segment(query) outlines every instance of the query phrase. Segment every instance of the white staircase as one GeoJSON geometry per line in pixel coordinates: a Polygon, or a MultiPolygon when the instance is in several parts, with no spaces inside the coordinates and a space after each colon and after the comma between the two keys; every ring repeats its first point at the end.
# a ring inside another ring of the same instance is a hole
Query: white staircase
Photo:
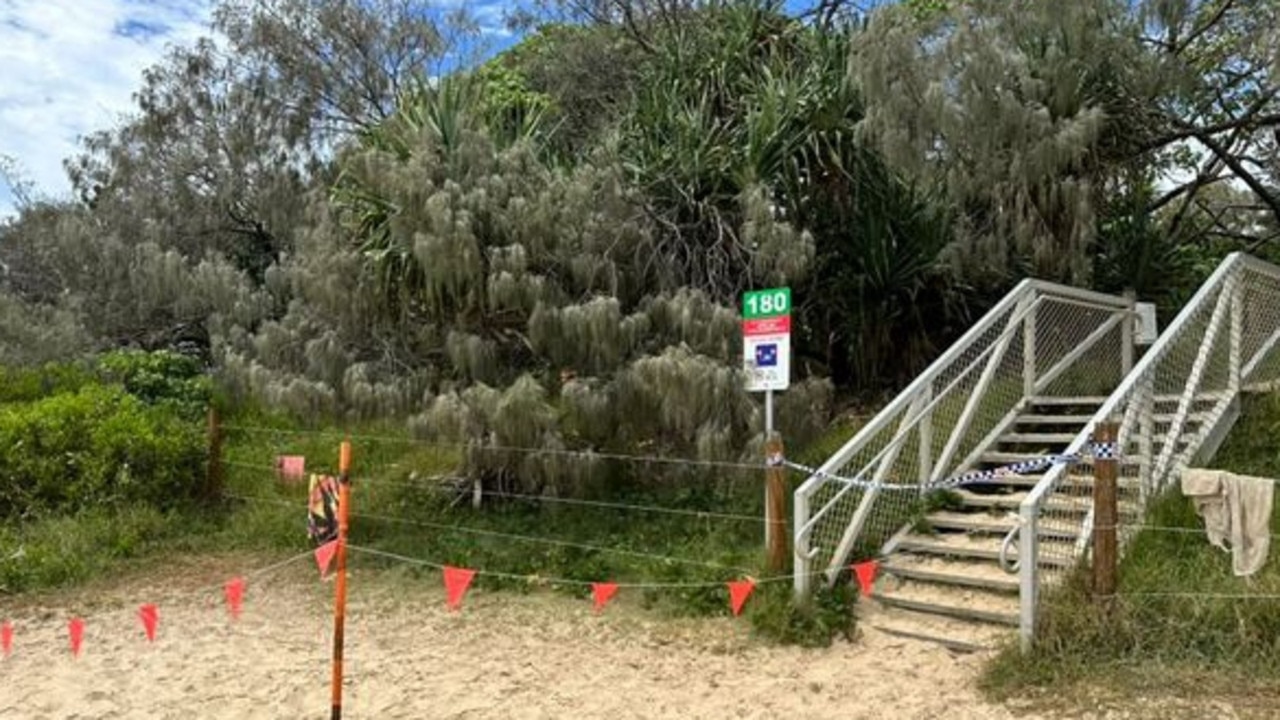
{"type": "MultiPolygon", "coordinates": [[[[795,493],[796,592],[805,595],[816,570],[828,584],[843,580],[850,562],[878,558],[882,571],[862,620],[887,632],[934,640],[961,651],[982,646],[1018,627],[1025,648],[1033,641],[1039,602],[1088,549],[1092,532],[1092,464],[1089,458],[937,492],[934,488],[959,475],[1053,455],[1079,455],[1087,449],[1093,428],[1105,420],[1120,423],[1119,508],[1121,526],[1137,524],[1149,498],[1169,487],[1188,463],[1209,461],[1238,416],[1241,392],[1276,388],[1280,380],[1280,269],[1239,253],[1229,256],[1135,366],[1133,301],[1032,280],[1021,283],[888,406],[810,476],[795,493]]],[[[1121,529],[1121,547],[1130,535],[1121,529]]]]}

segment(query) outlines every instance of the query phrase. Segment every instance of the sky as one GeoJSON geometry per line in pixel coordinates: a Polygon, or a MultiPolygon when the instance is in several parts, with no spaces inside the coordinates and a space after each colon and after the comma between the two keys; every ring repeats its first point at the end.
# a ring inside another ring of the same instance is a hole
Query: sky
{"type": "MultiPolygon", "coordinates": [[[[159,61],[170,46],[188,44],[208,32],[212,0],[0,0],[0,155],[14,158],[23,177],[33,182],[38,196],[53,198],[70,197],[71,191],[61,161],[77,153],[79,137],[113,126],[132,109],[132,94],[141,86],[143,70],[159,61]]],[[[471,7],[475,19],[486,28],[486,37],[500,45],[510,44],[502,27],[501,4],[495,0],[471,7]]],[[[0,219],[14,215],[14,199],[8,184],[0,181],[0,219]]]]}
{"type": "MultiPolygon", "coordinates": [[[[70,196],[70,187],[62,167],[62,160],[77,153],[77,137],[111,126],[130,109],[132,93],[141,85],[142,70],[160,59],[170,43],[189,43],[204,33],[209,17],[209,0],[0,0],[0,154],[15,158],[23,175],[34,183],[38,192],[51,197],[70,196]]],[[[13,214],[13,198],[7,183],[0,183],[0,217],[13,214]]]]}

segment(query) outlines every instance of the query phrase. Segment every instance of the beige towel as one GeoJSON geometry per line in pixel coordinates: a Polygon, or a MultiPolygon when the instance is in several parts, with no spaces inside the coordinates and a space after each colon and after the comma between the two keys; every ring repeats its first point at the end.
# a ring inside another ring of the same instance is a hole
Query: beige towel
{"type": "Polygon", "coordinates": [[[1183,494],[1191,498],[1199,514],[1203,517],[1207,536],[1211,544],[1233,553],[1233,570],[1236,576],[1251,576],[1264,566],[1269,551],[1270,527],[1275,483],[1273,479],[1236,475],[1227,471],[1189,468],[1182,473],[1181,484],[1183,494]]]}

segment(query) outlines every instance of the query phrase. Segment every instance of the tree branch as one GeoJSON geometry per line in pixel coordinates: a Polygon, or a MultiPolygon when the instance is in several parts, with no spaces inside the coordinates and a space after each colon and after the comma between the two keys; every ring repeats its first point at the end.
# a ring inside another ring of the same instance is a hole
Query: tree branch
{"type": "Polygon", "coordinates": [[[1257,178],[1245,168],[1241,162],[1210,134],[1206,132],[1200,131],[1192,134],[1196,139],[1229,167],[1236,177],[1243,181],[1272,212],[1280,222],[1280,198],[1275,195],[1257,178]]]}

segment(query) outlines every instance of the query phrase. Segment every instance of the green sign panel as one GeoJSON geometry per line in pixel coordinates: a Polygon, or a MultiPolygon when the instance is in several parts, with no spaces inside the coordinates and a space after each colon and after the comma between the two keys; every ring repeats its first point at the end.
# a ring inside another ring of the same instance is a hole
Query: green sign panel
{"type": "Polygon", "coordinates": [[[743,319],[765,318],[789,315],[791,311],[791,291],[789,287],[749,291],[743,294],[743,319]]]}

